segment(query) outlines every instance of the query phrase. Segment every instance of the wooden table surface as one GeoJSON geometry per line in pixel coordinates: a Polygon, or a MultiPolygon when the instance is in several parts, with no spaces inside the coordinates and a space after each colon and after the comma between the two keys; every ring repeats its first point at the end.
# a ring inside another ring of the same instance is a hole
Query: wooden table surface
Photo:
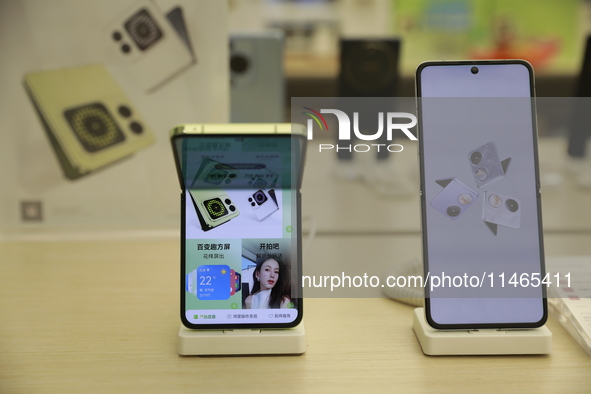
{"type": "MultiPolygon", "coordinates": [[[[123,239],[119,240],[34,242],[24,241],[5,241],[0,244],[0,393],[139,392],[336,392],[486,392],[587,393],[591,391],[591,360],[551,315],[547,326],[554,334],[552,355],[542,356],[431,357],[423,354],[412,330],[412,308],[385,298],[353,298],[347,299],[315,298],[305,300],[304,311],[308,348],[303,356],[214,357],[180,357],[176,351],[179,317],[178,296],[179,242],[173,239],[143,241],[123,239]]],[[[376,248],[379,243],[393,252],[411,244],[409,250],[392,261],[401,261],[413,255],[419,237],[361,237],[356,238],[316,237],[306,257],[305,266],[349,252],[353,258],[355,250],[376,248]]],[[[553,253],[591,253],[587,235],[547,236],[547,244],[553,253]]]]}

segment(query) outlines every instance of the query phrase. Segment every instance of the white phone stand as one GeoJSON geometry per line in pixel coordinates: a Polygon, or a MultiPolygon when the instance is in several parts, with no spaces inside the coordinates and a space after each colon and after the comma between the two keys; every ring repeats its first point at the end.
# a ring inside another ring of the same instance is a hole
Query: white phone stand
{"type": "Polygon", "coordinates": [[[550,354],[552,346],[552,334],[548,328],[544,326],[532,329],[489,329],[467,330],[441,330],[435,329],[428,325],[425,318],[424,308],[414,308],[413,328],[424,353],[428,355],[501,355],[550,354]]]}
{"type": "Polygon", "coordinates": [[[226,330],[192,330],[181,325],[178,336],[178,354],[185,356],[196,355],[200,356],[229,355],[300,355],[304,353],[306,349],[305,330],[303,321],[297,327],[286,329],[260,329],[252,330],[248,329],[226,330]]]}

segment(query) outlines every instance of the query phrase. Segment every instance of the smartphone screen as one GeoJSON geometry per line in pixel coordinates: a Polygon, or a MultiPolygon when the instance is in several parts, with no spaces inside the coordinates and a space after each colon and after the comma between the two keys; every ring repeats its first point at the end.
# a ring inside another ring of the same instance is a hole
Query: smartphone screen
{"type": "Polygon", "coordinates": [[[304,140],[298,136],[286,134],[206,134],[173,136],[173,146],[183,189],[181,195],[182,237],[181,262],[181,321],[189,328],[282,328],[296,326],[302,318],[301,280],[300,199],[301,168],[304,140]]]}
{"type": "Polygon", "coordinates": [[[422,64],[417,71],[417,80],[423,245],[425,273],[432,281],[426,286],[426,319],[434,328],[486,328],[535,327],[544,324],[547,314],[544,287],[539,283],[544,277],[544,260],[542,236],[533,79],[532,67],[524,61],[489,61],[485,62],[435,62],[422,64]]]}

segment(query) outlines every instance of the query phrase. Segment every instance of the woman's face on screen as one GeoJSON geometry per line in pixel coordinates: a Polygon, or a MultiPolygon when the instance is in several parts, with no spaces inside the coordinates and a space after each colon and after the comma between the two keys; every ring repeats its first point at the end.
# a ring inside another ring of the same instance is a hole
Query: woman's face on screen
{"type": "Polygon", "coordinates": [[[257,276],[259,280],[261,290],[268,290],[273,288],[277,282],[279,278],[279,266],[278,262],[272,259],[268,259],[262,264],[257,276]]]}

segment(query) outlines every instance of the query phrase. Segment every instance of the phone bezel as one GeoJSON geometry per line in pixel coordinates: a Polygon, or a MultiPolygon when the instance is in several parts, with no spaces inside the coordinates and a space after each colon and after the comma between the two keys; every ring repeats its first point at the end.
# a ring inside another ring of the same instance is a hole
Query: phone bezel
{"type": "MultiPolygon", "coordinates": [[[[528,71],[532,114],[532,139],[534,158],[535,177],[538,226],[538,234],[540,253],[541,276],[544,277],[546,272],[545,265],[541,203],[541,194],[539,170],[537,128],[535,97],[535,85],[533,68],[526,60],[481,60],[477,61],[431,61],[422,63],[418,67],[415,75],[417,104],[417,127],[420,182],[421,218],[422,249],[424,272],[425,278],[429,271],[428,254],[428,242],[426,230],[427,224],[426,220],[427,210],[427,204],[425,192],[425,171],[423,159],[424,155],[421,99],[422,95],[421,74],[425,68],[433,66],[437,67],[505,65],[523,65],[528,71]]],[[[428,286],[425,286],[425,314],[428,324],[432,327],[438,329],[476,329],[499,328],[534,328],[543,326],[547,320],[548,314],[546,288],[542,285],[542,294],[543,316],[538,322],[488,323],[460,324],[441,324],[434,321],[431,314],[431,305],[428,286]]],[[[470,72],[471,77],[476,77],[480,73],[474,74],[470,72]]]]}
{"type": "MultiPolygon", "coordinates": [[[[302,250],[301,227],[301,183],[306,146],[305,136],[297,133],[288,134],[284,133],[279,134],[260,132],[262,133],[253,133],[249,132],[243,133],[231,131],[227,133],[183,133],[181,127],[174,129],[171,141],[175,159],[175,163],[181,186],[181,240],[180,301],[180,314],[182,323],[186,328],[203,330],[226,329],[271,329],[290,328],[298,326],[303,319],[302,277],[302,250]],[[271,137],[286,138],[301,138],[301,155],[299,159],[301,163],[297,181],[296,202],[295,207],[297,224],[296,245],[297,253],[295,278],[292,277],[292,285],[296,286],[295,294],[300,296],[294,298],[298,314],[294,321],[287,323],[250,323],[228,324],[195,324],[188,321],[185,315],[185,288],[186,266],[185,262],[186,236],[185,226],[186,210],[186,196],[187,190],[184,183],[175,141],[180,138],[197,138],[204,137],[209,138],[219,136],[226,138],[246,137],[251,138],[267,138],[271,137]]],[[[233,124],[231,128],[235,130],[237,125],[233,124]]]]}

